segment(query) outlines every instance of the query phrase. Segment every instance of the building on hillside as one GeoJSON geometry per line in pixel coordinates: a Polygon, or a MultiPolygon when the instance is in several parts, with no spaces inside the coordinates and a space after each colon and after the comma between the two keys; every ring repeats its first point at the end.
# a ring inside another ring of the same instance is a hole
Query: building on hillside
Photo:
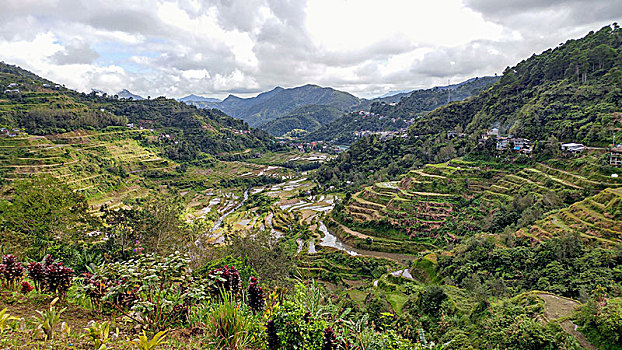
{"type": "Polygon", "coordinates": [[[506,150],[511,145],[513,150],[517,152],[524,153],[532,153],[533,149],[533,143],[529,139],[510,137],[496,137],[496,150],[501,151],[506,150]]]}
{"type": "Polygon", "coordinates": [[[610,165],[613,166],[618,167],[622,165],[622,145],[618,145],[610,148],[610,165]]]}
{"type": "Polygon", "coordinates": [[[561,150],[568,153],[578,153],[582,152],[588,148],[584,145],[579,143],[565,143],[561,145],[561,150]]]}
{"type": "Polygon", "coordinates": [[[531,153],[533,150],[533,144],[529,139],[521,138],[511,138],[510,142],[512,142],[514,146],[514,150],[523,153],[531,153]]]}
{"type": "Polygon", "coordinates": [[[496,150],[500,151],[505,150],[508,146],[509,142],[509,138],[507,137],[497,137],[496,140],[496,150]]]}
{"type": "Polygon", "coordinates": [[[486,134],[488,137],[493,136],[499,137],[499,129],[497,128],[491,128],[493,129],[489,129],[486,134]]]}

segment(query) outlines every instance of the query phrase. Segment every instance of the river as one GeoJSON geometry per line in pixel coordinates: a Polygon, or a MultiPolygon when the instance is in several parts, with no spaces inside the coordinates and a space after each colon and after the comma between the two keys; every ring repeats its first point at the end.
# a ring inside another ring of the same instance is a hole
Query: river
{"type": "Polygon", "coordinates": [[[330,231],[321,220],[319,224],[319,229],[324,235],[319,244],[321,246],[331,247],[345,252],[350,255],[355,256],[359,255],[392,260],[401,263],[405,260],[410,261],[417,259],[413,256],[403,254],[364,250],[352,247],[342,241],[334,234],[330,231]]]}
{"type": "Polygon", "coordinates": [[[250,188],[248,188],[244,193],[243,195],[243,199],[240,203],[230,210],[226,212],[218,218],[214,225],[209,231],[210,233],[215,231],[220,228],[224,219],[238,209],[248,200],[250,188]]]}

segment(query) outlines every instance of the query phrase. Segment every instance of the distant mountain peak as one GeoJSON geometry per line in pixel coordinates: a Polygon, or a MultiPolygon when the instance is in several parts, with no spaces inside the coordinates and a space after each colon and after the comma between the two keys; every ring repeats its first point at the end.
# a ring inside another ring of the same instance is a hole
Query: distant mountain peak
{"type": "Polygon", "coordinates": [[[178,101],[183,102],[196,102],[213,103],[217,103],[221,102],[221,100],[216,98],[210,98],[197,95],[193,94],[190,94],[190,95],[177,99],[178,101]]]}
{"type": "Polygon", "coordinates": [[[144,100],[144,98],[142,96],[131,93],[129,90],[125,89],[123,89],[117,93],[118,97],[121,98],[129,99],[130,97],[134,100],[144,100]]]}

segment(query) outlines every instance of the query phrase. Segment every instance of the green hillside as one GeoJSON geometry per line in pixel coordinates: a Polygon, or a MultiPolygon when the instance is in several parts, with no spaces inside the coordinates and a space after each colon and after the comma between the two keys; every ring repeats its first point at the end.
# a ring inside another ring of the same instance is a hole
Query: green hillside
{"type": "Polygon", "coordinates": [[[385,102],[388,101],[395,101],[396,97],[382,98],[371,100],[369,108],[370,112],[362,116],[358,113],[346,114],[325,125],[303,138],[307,141],[329,141],[341,145],[350,145],[361,137],[361,132],[365,133],[394,132],[406,129],[418,118],[432,110],[449,102],[449,96],[451,92],[451,101],[458,101],[478,94],[489,87],[499,79],[496,77],[483,77],[468,80],[459,84],[414,91],[399,98],[398,102],[385,102]]]}
{"type": "Polygon", "coordinates": [[[547,141],[576,142],[602,147],[611,144],[613,133],[619,141],[622,136],[622,120],[619,115],[622,110],[621,98],[622,88],[622,29],[608,26],[577,40],[571,40],[555,48],[533,56],[512,68],[508,67],[498,82],[477,96],[460,102],[454,102],[433,111],[423,118],[417,119],[410,128],[408,139],[395,139],[384,142],[361,140],[346,153],[320,171],[320,178],[327,182],[334,176],[342,184],[347,180],[360,183],[361,174],[373,174],[378,179],[390,169],[406,170],[429,162],[444,161],[476,151],[480,145],[478,141],[486,130],[496,127],[501,133],[541,141],[542,145],[547,141]],[[446,136],[448,132],[464,133],[464,137],[450,139],[446,136]]]}
{"type": "Polygon", "coordinates": [[[469,97],[478,95],[500,79],[497,77],[477,77],[458,84],[442,87],[438,87],[430,89],[418,90],[412,92],[406,96],[401,98],[397,104],[378,102],[372,103],[371,108],[371,112],[382,115],[394,117],[398,116],[405,117],[413,117],[426,114],[431,111],[448,103],[456,101],[461,101],[469,97]]]}
{"type": "Polygon", "coordinates": [[[591,32],[583,38],[569,41],[555,48],[533,56],[505,70],[499,82],[476,98],[464,102],[451,104],[432,113],[423,121],[413,126],[413,133],[419,135],[437,133],[460,125],[467,132],[476,133],[491,127],[499,127],[500,131],[531,139],[545,139],[551,135],[560,140],[603,145],[610,143],[613,128],[620,126],[620,121],[612,117],[612,113],[621,111],[622,91],[622,30],[607,26],[596,32],[591,32]]]}
{"type": "Polygon", "coordinates": [[[298,108],[284,116],[261,125],[258,127],[274,136],[281,136],[295,129],[312,132],[336,119],[345,112],[337,107],[322,105],[311,105],[298,108]]]}
{"type": "Polygon", "coordinates": [[[0,68],[0,112],[0,125],[11,128],[19,128],[32,135],[45,135],[77,130],[102,130],[111,126],[125,126],[129,124],[134,128],[153,129],[169,137],[162,141],[162,146],[171,158],[188,161],[198,160],[202,153],[216,155],[222,153],[243,151],[250,148],[261,150],[277,147],[273,139],[266,133],[260,130],[250,129],[245,122],[232,118],[217,110],[199,109],[174,100],[161,97],[155,99],[138,101],[118,99],[93,93],[89,94],[79,93],[64,88],[17,67],[1,63],[0,68]],[[15,89],[7,88],[12,84],[16,85],[15,89]],[[4,92],[7,90],[19,90],[19,92],[4,92]]]}

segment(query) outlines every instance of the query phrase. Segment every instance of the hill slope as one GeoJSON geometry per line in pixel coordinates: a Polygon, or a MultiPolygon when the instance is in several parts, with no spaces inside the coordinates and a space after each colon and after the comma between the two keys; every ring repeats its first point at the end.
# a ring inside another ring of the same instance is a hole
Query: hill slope
{"type": "Polygon", "coordinates": [[[380,101],[371,104],[371,112],[378,114],[389,116],[414,116],[427,113],[450,102],[463,100],[469,97],[477,95],[491,86],[500,79],[497,77],[490,76],[486,77],[478,77],[470,79],[459,84],[414,91],[408,95],[401,98],[396,105],[380,101]]]}
{"type": "Polygon", "coordinates": [[[342,110],[333,106],[321,105],[311,105],[298,108],[287,115],[258,126],[262,129],[275,136],[281,136],[293,130],[297,129],[311,132],[333,121],[343,114],[342,110]]]}
{"type": "Polygon", "coordinates": [[[480,78],[473,78],[458,84],[413,91],[409,93],[371,100],[365,102],[370,103],[370,115],[361,116],[357,114],[347,114],[323,126],[304,138],[309,141],[331,141],[337,144],[350,144],[360,138],[361,133],[395,131],[403,130],[413,123],[415,118],[449,102],[450,92],[452,101],[459,101],[478,94],[489,87],[497,81],[498,77],[484,77],[480,78]]]}
{"type": "Polygon", "coordinates": [[[619,113],[622,109],[622,29],[607,26],[578,40],[570,40],[558,47],[533,56],[512,68],[507,68],[500,80],[489,89],[476,96],[460,102],[454,102],[433,111],[423,118],[417,118],[409,130],[410,137],[406,139],[394,139],[387,142],[361,141],[320,171],[321,177],[326,180],[335,177],[336,183],[343,184],[345,179],[363,181],[360,174],[371,174],[398,168],[402,170],[422,165],[427,162],[438,162],[468,153],[478,148],[478,140],[484,131],[497,126],[502,134],[508,133],[534,140],[547,140],[553,137],[560,141],[572,141],[594,146],[604,146],[611,143],[611,136],[615,131],[618,141],[622,135],[622,119],[619,113]],[[465,130],[465,138],[446,139],[446,131],[465,130]],[[380,155],[371,160],[371,154],[380,155]]]}
{"type": "Polygon", "coordinates": [[[432,113],[413,128],[413,132],[420,135],[440,132],[459,125],[469,132],[474,133],[495,126],[503,133],[512,133],[518,136],[534,139],[543,139],[552,135],[561,140],[605,144],[611,140],[611,133],[615,121],[610,114],[622,110],[622,29],[614,30],[608,26],[577,40],[570,40],[558,47],[533,56],[511,68],[507,68],[498,83],[491,89],[468,101],[451,104],[432,113]]]}
{"type": "Polygon", "coordinates": [[[169,142],[164,147],[170,157],[181,160],[195,160],[202,152],[215,155],[224,152],[234,152],[254,148],[262,149],[275,147],[274,140],[263,131],[250,129],[245,122],[232,118],[217,110],[200,109],[174,100],[161,97],[149,100],[121,100],[105,96],[100,96],[95,93],[85,94],[66,89],[18,67],[0,62],[0,125],[13,128],[20,128],[32,135],[47,135],[76,130],[102,130],[111,126],[124,126],[130,122],[130,127],[154,129],[166,135],[169,142]]]}
{"type": "Polygon", "coordinates": [[[278,87],[270,91],[262,93],[255,97],[251,98],[241,98],[231,95],[220,103],[214,103],[209,107],[217,108],[234,117],[239,118],[247,122],[252,126],[257,126],[286,115],[292,112],[297,108],[310,105],[325,105],[346,111],[359,104],[360,100],[356,97],[348,93],[329,88],[325,88],[314,85],[306,85],[289,89],[285,89],[278,87]]]}

